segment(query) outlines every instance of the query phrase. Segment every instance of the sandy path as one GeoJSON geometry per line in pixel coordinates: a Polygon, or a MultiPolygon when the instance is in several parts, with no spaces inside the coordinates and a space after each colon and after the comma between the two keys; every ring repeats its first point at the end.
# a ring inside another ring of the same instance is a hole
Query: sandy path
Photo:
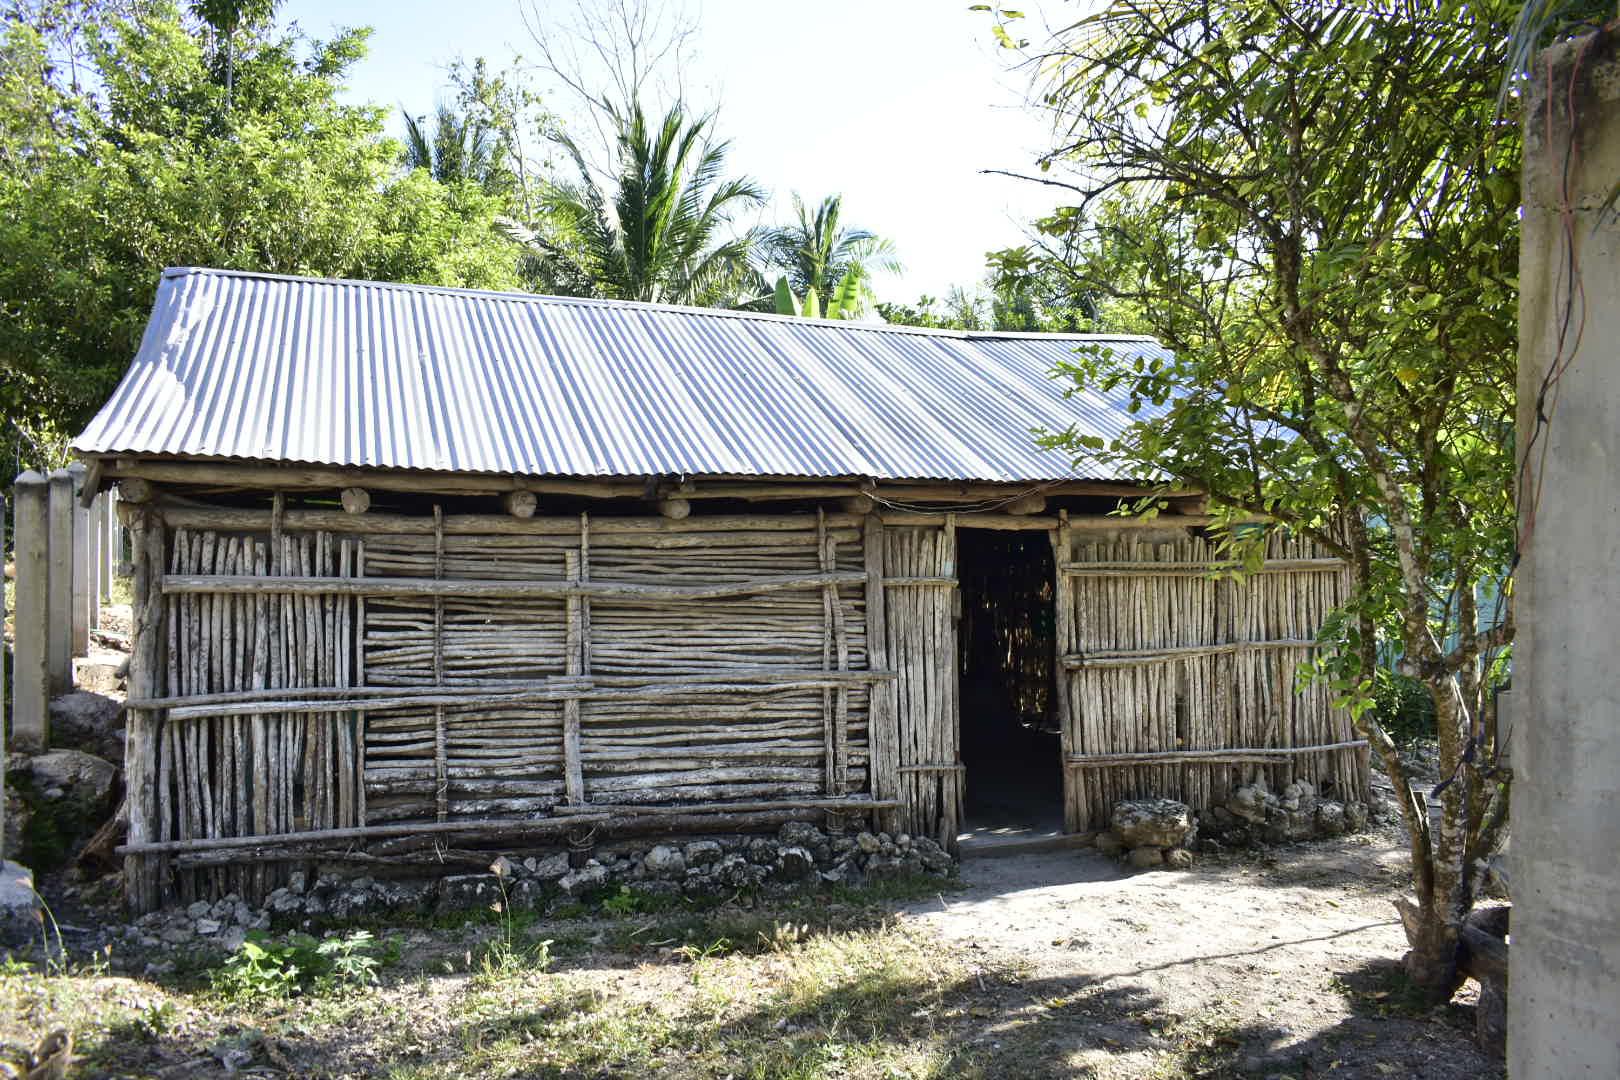
{"type": "Polygon", "coordinates": [[[1203,857],[1192,871],[1131,872],[1087,849],[968,860],[961,871],[966,890],[908,908],[907,915],[961,946],[982,950],[989,963],[1014,966],[1034,993],[1057,1001],[1073,1023],[1053,1026],[1052,1049],[1069,1063],[1052,1075],[1138,1076],[1148,1072],[1169,1045],[1158,1033],[1195,1024],[1223,1047],[1239,1072],[1292,1076],[1491,1077],[1501,1070],[1474,1052],[1467,1035],[1471,1015],[1462,1004],[1431,1012],[1392,1006],[1403,1003],[1392,968],[1406,946],[1390,901],[1404,882],[1404,853],[1389,835],[1364,836],[1285,848],[1272,857],[1203,857]]]}

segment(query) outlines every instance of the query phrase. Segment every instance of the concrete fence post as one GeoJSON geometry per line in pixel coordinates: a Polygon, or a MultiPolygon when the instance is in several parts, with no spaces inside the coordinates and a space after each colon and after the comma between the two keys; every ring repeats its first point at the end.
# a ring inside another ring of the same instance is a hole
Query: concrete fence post
{"type": "Polygon", "coordinates": [[[1542,51],[1518,111],[1525,121],[1520,277],[1517,441],[1524,462],[1513,679],[1512,773],[1510,870],[1513,898],[1508,1017],[1508,1075],[1518,1078],[1620,1077],[1620,903],[1620,862],[1620,677],[1613,646],[1620,634],[1620,468],[1620,364],[1620,231],[1611,208],[1620,157],[1620,43],[1609,30],[1542,51]]]}
{"type": "Polygon", "coordinates": [[[100,628],[101,624],[99,616],[101,607],[111,603],[111,591],[116,562],[116,556],[112,546],[113,535],[111,519],[112,511],[111,492],[103,492],[97,495],[92,512],[95,523],[96,541],[97,603],[95,607],[96,627],[100,628]]]}
{"type": "Polygon", "coordinates": [[[14,483],[15,620],[10,747],[23,752],[40,752],[48,745],[48,647],[50,628],[48,609],[49,564],[48,557],[48,484],[45,476],[29,470],[18,476],[14,483]]]}
{"type": "Polygon", "coordinates": [[[64,468],[50,473],[47,506],[47,556],[49,567],[47,578],[47,606],[49,621],[47,640],[47,658],[49,674],[49,692],[53,695],[71,690],[73,646],[73,614],[72,569],[74,498],[72,474],[64,468]]]}
{"type": "Polygon", "coordinates": [[[89,632],[93,621],[93,608],[96,603],[93,566],[94,552],[92,541],[90,510],[84,505],[82,496],[87,479],[87,468],[81,463],[75,463],[67,470],[73,478],[72,527],[72,656],[87,656],[89,652],[89,632]]]}
{"type": "MultiPolygon", "coordinates": [[[[5,737],[3,717],[0,717],[0,838],[5,835],[5,807],[6,803],[5,762],[5,737]]],[[[0,496],[0,562],[4,559],[6,523],[6,504],[4,498],[0,496]]],[[[5,702],[7,693],[6,665],[2,647],[0,649],[0,702],[5,702]]],[[[4,624],[7,614],[4,589],[0,586],[0,625],[4,624]]]]}

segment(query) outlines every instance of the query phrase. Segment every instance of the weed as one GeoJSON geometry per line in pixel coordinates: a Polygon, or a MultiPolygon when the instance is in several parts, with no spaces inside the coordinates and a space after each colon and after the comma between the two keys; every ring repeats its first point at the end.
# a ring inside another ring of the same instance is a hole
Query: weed
{"type": "Polygon", "coordinates": [[[643,896],[626,885],[621,885],[617,892],[605,898],[602,902],[602,908],[607,914],[617,917],[623,917],[639,913],[644,909],[643,896]]]}
{"type": "Polygon", "coordinates": [[[285,998],[304,993],[325,993],[341,988],[375,985],[381,963],[372,953],[377,943],[372,933],[363,930],[321,940],[299,933],[289,934],[284,942],[278,944],[262,933],[254,933],[209,977],[213,990],[229,1000],[243,1002],[285,998]]]}

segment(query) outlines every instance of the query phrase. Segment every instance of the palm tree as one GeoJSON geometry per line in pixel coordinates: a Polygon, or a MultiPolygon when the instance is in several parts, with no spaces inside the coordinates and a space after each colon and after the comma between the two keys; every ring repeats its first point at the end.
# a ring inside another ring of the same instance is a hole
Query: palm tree
{"type": "Polygon", "coordinates": [[[864,229],[844,227],[841,223],[841,195],[829,195],[812,211],[797,193],[792,197],[797,223],[766,229],[760,241],[760,258],[764,265],[785,271],[790,289],[797,295],[808,295],[812,289],[821,297],[832,297],[851,272],[860,286],[863,305],[872,302],[870,282],[877,272],[898,273],[902,268],[891,242],[864,229]]]}
{"type": "Polygon", "coordinates": [[[765,193],[749,178],[723,179],[727,143],[708,143],[709,116],[689,120],[681,106],[675,105],[656,127],[649,124],[639,104],[633,104],[626,115],[618,114],[616,173],[605,184],[595,178],[578,146],[566,134],[555,137],[576,165],[578,182],[549,184],[541,197],[545,222],[509,228],[532,251],[532,274],[554,289],[609,298],[706,306],[734,306],[750,283],[749,262],[754,238],[752,233],[731,234],[728,229],[736,212],[762,204],[765,193]]]}
{"type": "Polygon", "coordinates": [[[512,176],[505,163],[506,155],[504,141],[492,125],[471,115],[459,115],[450,106],[440,105],[435,113],[433,129],[429,132],[424,117],[415,117],[401,107],[406,129],[404,163],[408,169],[424,168],[440,183],[469,181],[491,193],[506,191],[512,186],[512,176]]]}

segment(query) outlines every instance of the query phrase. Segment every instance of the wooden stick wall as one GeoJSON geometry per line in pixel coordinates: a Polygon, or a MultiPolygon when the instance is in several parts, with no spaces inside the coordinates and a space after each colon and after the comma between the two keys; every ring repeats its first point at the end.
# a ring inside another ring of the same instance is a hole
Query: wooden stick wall
{"type": "Polygon", "coordinates": [[[897,707],[895,770],[897,793],[902,805],[895,829],[931,837],[953,852],[956,848],[964,788],[964,767],[959,754],[957,655],[954,603],[956,584],[956,539],[954,523],[949,517],[943,527],[887,527],[885,531],[886,658],[896,674],[894,697],[897,707]]]}
{"type": "MultiPolygon", "coordinates": [[[[869,692],[887,673],[873,672],[867,648],[868,557],[859,519],[817,514],[747,519],[534,519],[524,531],[479,533],[436,512],[431,522],[402,518],[394,531],[375,515],[322,522],[335,527],[290,529],[278,503],[266,534],[243,528],[245,512],[221,510],[217,529],[194,507],[169,537],[166,572],[147,587],[162,597],[166,678],[139,714],[155,719],[152,814],[131,847],[180,854],[166,887],[182,900],[231,892],[257,897],[283,880],[287,863],[259,861],[281,835],[351,837],[414,822],[449,829],[546,818],[601,805],[608,812],[575,816],[585,828],[653,804],[706,808],[745,799],[771,807],[836,806],[870,792],[869,692]],[[222,838],[269,837],[262,845],[221,844],[222,838]]],[[[156,853],[133,861],[148,878],[156,853]]]]}
{"type": "Polygon", "coordinates": [[[1062,527],[1057,535],[1059,648],[1067,675],[1059,704],[1065,730],[1067,826],[1073,832],[1106,827],[1112,805],[1122,799],[1163,795],[1202,808],[1224,801],[1235,787],[1262,777],[1275,789],[1297,778],[1309,779],[1324,793],[1340,799],[1367,799],[1369,777],[1365,744],[1357,739],[1347,711],[1331,707],[1331,693],[1318,683],[1296,690],[1295,670],[1311,653],[1316,630],[1349,593],[1348,570],[1304,541],[1275,533],[1269,540],[1264,570],[1241,582],[1208,576],[1221,563],[1210,542],[1192,537],[1172,543],[1149,543],[1134,538],[1100,541],[1062,527]],[[1191,760],[1176,760],[1176,751],[1204,751],[1191,760]]]}

